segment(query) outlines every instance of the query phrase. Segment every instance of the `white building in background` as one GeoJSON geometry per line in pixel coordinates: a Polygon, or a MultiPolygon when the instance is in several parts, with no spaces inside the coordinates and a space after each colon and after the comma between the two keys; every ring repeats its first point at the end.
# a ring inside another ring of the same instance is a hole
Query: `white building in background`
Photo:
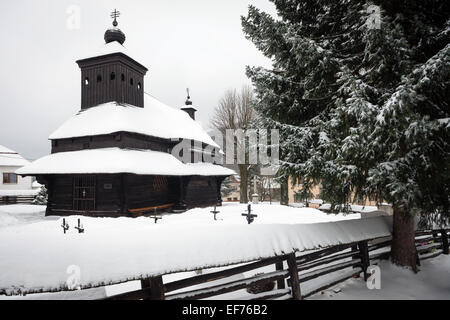
{"type": "Polygon", "coordinates": [[[25,159],[18,153],[5,147],[0,145],[0,204],[7,196],[10,202],[14,202],[15,197],[20,196],[34,196],[40,190],[32,187],[33,181],[32,177],[23,177],[19,176],[14,172],[25,165],[29,164],[29,161],[25,159]]]}

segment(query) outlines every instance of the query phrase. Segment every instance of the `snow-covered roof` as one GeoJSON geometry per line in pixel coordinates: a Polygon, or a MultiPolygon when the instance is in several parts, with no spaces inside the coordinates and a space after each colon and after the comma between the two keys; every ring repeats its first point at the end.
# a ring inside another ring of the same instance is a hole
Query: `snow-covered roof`
{"type": "Polygon", "coordinates": [[[128,48],[116,41],[113,41],[108,43],[104,43],[98,47],[94,50],[88,49],[84,49],[80,57],[77,61],[78,62],[85,60],[97,58],[103,56],[119,53],[125,55],[132,60],[138,64],[139,64],[145,68],[145,66],[140,62],[143,61],[144,56],[138,52],[131,52],[128,48]]]}
{"type": "Polygon", "coordinates": [[[0,146],[0,166],[23,166],[29,164],[29,161],[25,159],[20,155],[16,152],[1,145],[0,146]]]}
{"type": "Polygon", "coordinates": [[[109,43],[105,43],[98,47],[95,51],[87,53],[80,58],[79,60],[89,59],[95,57],[107,55],[117,53],[122,53],[130,57],[131,57],[131,55],[127,48],[118,42],[117,41],[113,41],[109,43]]]}
{"type": "Polygon", "coordinates": [[[217,147],[219,147],[201,126],[198,122],[192,120],[186,112],[172,108],[166,105],[150,95],[145,94],[145,107],[141,108],[126,104],[119,104],[116,102],[111,102],[87,109],[79,112],[68,120],[49,136],[49,140],[88,136],[106,134],[123,131],[132,132],[157,137],[169,139],[176,139],[180,138],[196,140],[217,147]]]}
{"type": "Polygon", "coordinates": [[[186,164],[183,163],[169,153],[160,152],[148,150],[137,150],[113,148],[105,148],[103,149],[95,149],[66,152],[52,154],[39,159],[28,165],[16,171],[17,174],[26,175],[51,174],[86,174],[97,173],[97,174],[128,173],[146,175],[192,176],[190,175],[211,176],[225,176],[235,174],[232,170],[225,168],[221,166],[208,163],[186,164]]]}

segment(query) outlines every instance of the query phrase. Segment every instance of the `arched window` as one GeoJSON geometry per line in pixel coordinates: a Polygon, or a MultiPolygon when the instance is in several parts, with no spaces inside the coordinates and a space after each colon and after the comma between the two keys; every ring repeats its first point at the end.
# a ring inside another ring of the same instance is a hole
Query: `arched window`
{"type": "Polygon", "coordinates": [[[84,81],[84,83],[86,86],[89,85],[89,79],[87,76],[84,81]]]}
{"type": "Polygon", "coordinates": [[[130,85],[133,86],[134,85],[134,81],[133,78],[130,78],[130,85]]]}
{"type": "Polygon", "coordinates": [[[110,75],[110,79],[111,81],[115,80],[116,76],[114,72],[113,71],[110,75]]]}
{"type": "Polygon", "coordinates": [[[99,73],[99,75],[97,75],[97,83],[101,82],[102,81],[102,77],[99,73]]]}
{"type": "Polygon", "coordinates": [[[125,81],[125,76],[122,72],[121,77],[121,81],[125,81]]]}
{"type": "Polygon", "coordinates": [[[137,86],[138,90],[141,90],[142,86],[140,82],[139,82],[137,86]]]}

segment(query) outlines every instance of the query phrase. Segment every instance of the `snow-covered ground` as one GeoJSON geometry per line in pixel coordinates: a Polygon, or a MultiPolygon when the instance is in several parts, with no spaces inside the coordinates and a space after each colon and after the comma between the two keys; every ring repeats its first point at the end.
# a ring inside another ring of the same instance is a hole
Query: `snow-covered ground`
{"type": "MultiPolygon", "coordinates": [[[[26,288],[56,288],[65,284],[67,265],[78,265],[81,269],[81,282],[85,284],[101,281],[122,281],[143,275],[150,275],[154,272],[193,270],[195,266],[203,266],[209,263],[212,268],[203,272],[217,271],[229,263],[237,263],[284,252],[300,251],[340,243],[350,242],[368,235],[380,236],[389,234],[389,224],[382,218],[373,218],[369,224],[360,219],[360,214],[341,215],[329,215],[316,209],[288,207],[277,204],[264,204],[252,205],[253,213],[259,215],[250,227],[242,215],[248,206],[235,203],[224,203],[215,221],[210,208],[196,209],[177,215],[165,215],[156,225],[153,219],[144,217],[136,218],[108,218],[70,217],[66,219],[70,226],[68,233],[64,235],[61,227],[62,217],[44,217],[45,206],[20,205],[0,206],[0,288],[9,288],[12,292],[26,288]],[[85,234],[78,234],[74,227],[78,218],[82,221],[86,230],[85,234]]],[[[140,281],[129,281],[125,283],[73,292],[31,294],[24,297],[10,297],[0,296],[0,299],[94,299],[140,288],[140,281]]],[[[164,275],[164,283],[195,275],[195,270],[164,275]]],[[[248,298],[249,294],[243,289],[221,298],[248,298]]],[[[361,280],[352,280],[347,282],[359,289],[361,280]]],[[[235,280],[254,275],[245,273],[235,276],[235,280]]],[[[387,265],[385,274],[396,271],[387,265]]],[[[435,265],[433,273],[438,274],[439,263],[435,265]]],[[[273,266],[257,272],[270,272],[273,266]]],[[[424,272],[429,267],[426,261],[423,266],[424,272]]],[[[329,296],[328,292],[318,297],[323,298],[329,296]]]]}
{"type": "MultiPolygon", "coordinates": [[[[276,203],[270,204],[263,203],[252,206],[253,213],[258,215],[253,224],[297,224],[326,222],[360,218],[360,214],[350,214],[346,215],[340,214],[328,214],[316,209],[310,208],[298,208],[283,206],[276,203]]],[[[240,215],[247,212],[247,205],[230,202],[231,203],[224,202],[223,206],[216,209],[221,212],[217,216],[217,221],[213,220],[212,208],[201,208],[190,210],[185,213],[181,214],[166,215],[158,224],[165,225],[173,224],[194,226],[216,224],[226,225],[231,224],[247,224],[245,217],[240,215]]],[[[0,206],[0,228],[15,225],[24,225],[35,222],[52,221],[59,219],[58,217],[45,217],[45,206],[29,205],[9,205],[5,206],[0,206]]],[[[127,218],[112,219],[106,218],[93,218],[79,217],[84,221],[95,223],[94,221],[99,221],[103,224],[115,223],[117,220],[132,221],[137,219],[127,218]]],[[[137,218],[145,222],[154,221],[149,218],[137,218]]],[[[67,219],[76,221],[75,216],[67,219]]]]}
{"type": "MultiPolygon", "coordinates": [[[[97,218],[72,216],[65,219],[71,227],[65,235],[61,227],[62,217],[44,217],[45,207],[17,205],[0,206],[0,288],[12,293],[32,288],[32,291],[55,289],[65,286],[68,265],[77,265],[82,269],[82,286],[94,283],[115,283],[151,275],[194,270],[201,266],[217,267],[256,259],[324,245],[331,245],[340,241],[351,241],[365,236],[359,223],[346,226],[318,222],[347,220],[358,222],[359,215],[328,215],[318,210],[307,208],[294,208],[277,205],[261,204],[253,206],[253,213],[259,215],[250,227],[242,215],[248,206],[232,203],[224,203],[215,221],[211,212],[212,208],[196,209],[177,215],[166,215],[156,225],[153,219],[146,217],[134,218],[97,218]],[[73,228],[80,218],[86,230],[84,234],[80,234],[73,228]],[[318,237],[318,228],[326,228],[327,237],[318,237]],[[339,235],[344,228],[349,228],[347,235],[339,235]],[[311,224],[311,227],[300,230],[306,224],[311,224]]],[[[389,232],[386,222],[380,220],[370,231],[377,235],[389,232]]]]}
{"type": "Polygon", "coordinates": [[[45,213],[46,206],[34,205],[5,205],[0,207],[0,233],[2,228],[10,226],[14,226],[28,224],[36,222],[41,222],[44,220],[57,220],[59,217],[44,217],[45,213]]]}
{"type": "Polygon", "coordinates": [[[373,300],[378,299],[383,300],[406,299],[419,299],[446,300],[450,299],[450,255],[441,255],[437,257],[422,261],[420,270],[416,275],[410,270],[399,267],[392,264],[388,261],[381,261],[379,265],[381,273],[381,289],[368,289],[362,278],[350,279],[336,286],[325,291],[312,296],[308,299],[317,300],[351,300],[368,299],[373,300]]]}

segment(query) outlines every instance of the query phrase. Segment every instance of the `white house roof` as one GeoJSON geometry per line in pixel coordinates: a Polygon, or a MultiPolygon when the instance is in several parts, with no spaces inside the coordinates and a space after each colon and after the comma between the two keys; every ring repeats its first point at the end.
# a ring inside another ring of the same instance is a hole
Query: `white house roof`
{"type": "Polygon", "coordinates": [[[46,156],[37,160],[32,163],[17,170],[16,173],[22,175],[55,174],[99,174],[128,173],[144,175],[154,175],[187,176],[195,175],[206,176],[225,176],[234,174],[234,171],[221,166],[208,163],[185,164],[180,161],[169,153],[146,150],[137,150],[113,148],[105,148],[57,153],[46,156]]]}
{"type": "Polygon", "coordinates": [[[196,140],[217,147],[219,147],[206,132],[199,123],[191,119],[186,112],[169,107],[150,95],[145,94],[145,107],[141,108],[126,104],[119,104],[116,102],[111,102],[99,105],[79,112],[68,120],[54,132],[49,137],[50,140],[106,134],[123,131],[132,132],[157,137],[169,139],[176,139],[180,138],[196,140]]]}
{"type": "Polygon", "coordinates": [[[16,152],[1,145],[0,146],[0,166],[23,166],[29,164],[29,161],[25,159],[20,155],[16,152]]]}

